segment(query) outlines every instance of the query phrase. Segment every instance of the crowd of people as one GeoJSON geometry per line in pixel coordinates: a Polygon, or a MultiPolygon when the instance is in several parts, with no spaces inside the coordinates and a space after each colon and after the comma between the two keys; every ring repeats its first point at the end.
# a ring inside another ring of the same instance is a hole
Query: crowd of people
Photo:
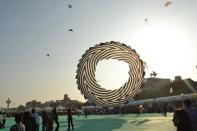
{"type": "MultiPolygon", "coordinates": [[[[58,131],[60,126],[58,116],[58,114],[55,107],[49,112],[43,111],[41,114],[37,113],[33,108],[30,113],[29,111],[15,115],[15,124],[11,126],[10,131],[39,131],[40,123],[42,124],[42,131],[53,131],[53,123],[57,124],[56,125],[55,131],[58,131]],[[42,119],[40,121],[40,115],[42,119]]],[[[197,131],[197,109],[192,106],[192,101],[188,99],[183,101],[183,107],[182,104],[174,108],[174,110],[172,122],[176,128],[176,131],[197,131]]],[[[70,105],[66,108],[67,122],[68,127],[67,130],[74,130],[74,127],[72,115],[72,111],[70,105]]],[[[5,128],[6,117],[6,113],[4,113],[0,112],[0,128],[5,128]]],[[[144,111],[144,106],[140,104],[137,108],[137,116],[139,117],[141,113],[145,112],[144,111]]],[[[163,115],[167,117],[167,105],[166,103],[163,107],[163,115]]],[[[122,107],[121,113],[126,114],[127,114],[126,109],[122,107]]],[[[85,117],[87,117],[87,113],[84,113],[85,117]]]]}
{"type": "MultiPolygon", "coordinates": [[[[21,114],[21,113],[15,115],[15,124],[11,126],[10,131],[39,131],[40,123],[40,116],[41,114],[42,122],[42,131],[53,131],[53,122],[57,123],[56,124],[56,126],[55,131],[58,131],[59,129],[59,127],[58,114],[55,107],[54,107],[52,111],[50,112],[43,111],[40,115],[34,110],[36,109],[32,109],[31,112],[28,112],[28,111],[21,114]]],[[[70,129],[74,130],[74,127],[72,119],[72,111],[70,106],[68,106],[66,113],[67,114],[68,128],[67,130],[69,131],[70,129]]]]}

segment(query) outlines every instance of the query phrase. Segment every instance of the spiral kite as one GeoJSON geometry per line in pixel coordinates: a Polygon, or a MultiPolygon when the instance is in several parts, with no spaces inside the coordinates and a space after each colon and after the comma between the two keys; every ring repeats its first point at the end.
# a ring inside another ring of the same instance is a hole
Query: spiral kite
{"type": "Polygon", "coordinates": [[[118,42],[110,41],[112,42],[101,43],[93,47],[90,47],[82,56],[77,67],[78,67],[76,76],[78,88],[84,96],[84,98],[98,105],[105,107],[123,104],[133,97],[139,92],[140,88],[142,85],[144,74],[144,67],[143,62],[138,55],[135,50],[124,44],[122,44],[118,42]],[[104,59],[116,59],[128,63],[129,67],[129,79],[123,86],[118,89],[112,90],[108,90],[104,88],[101,87],[97,82],[95,78],[95,74],[96,68],[97,63],[104,59]]]}

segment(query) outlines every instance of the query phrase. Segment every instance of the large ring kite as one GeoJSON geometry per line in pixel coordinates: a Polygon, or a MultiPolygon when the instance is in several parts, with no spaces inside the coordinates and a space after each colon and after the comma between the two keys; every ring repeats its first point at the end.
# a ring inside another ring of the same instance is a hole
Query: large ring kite
{"type": "Polygon", "coordinates": [[[135,50],[124,44],[122,44],[118,42],[110,41],[112,42],[101,43],[97,45],[94,47],[90,47],[82,56],[82,57],[79,62],[77,72],[76,78],[77,80],[78,88],[84,96],[84,98],[98,105],[106,107],[121,104],[123,104],[133,97],[139,92],[140,88],[142,85],[144,74],[144,66],[143,62],[138,55],[135,50]],[[96,66],[99,61],[103,59],[110,59],[108,58],[120,60],[125,62],[128,63],[129,67],[129,79],[123,86],[118,89],[112,90],[108,90],[101,87],[97,82],[95,78],[95,74],[96,66]]]}

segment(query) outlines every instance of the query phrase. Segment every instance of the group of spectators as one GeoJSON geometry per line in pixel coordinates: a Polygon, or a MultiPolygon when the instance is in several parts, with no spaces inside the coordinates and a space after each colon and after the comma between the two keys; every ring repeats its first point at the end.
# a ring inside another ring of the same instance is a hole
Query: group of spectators
{"type": "Polygon", "coordinates": [[[39,131],[39,126],[40,118],[38,113],[34,111],[36,110],[34,109],[32,109],[31,112],[27,112],[29,111],[22,113],[16,114],[15,116],[15,120],[16,124],[12,125],[10,129],[10,131],[39,131]]]}
{"type": "MultiPolygon", "coordinates": [[[[50,112],[46,112],[44,111],[39,115],[35,110],[36,109],[32,109],[31,112],[24,112],[23,114],[19,114],[15,115],[15,120],[16,124],[12,125],[10,129],[10,131],[39,131],[40,123],[40,117],[39,117],[41,114],[42,120],[42,131],[53,131],[53,122],[57,123],[56,124],[56,126],[55,131],[58,131],[60,125],[58,119],[58,115],[55,107],[54,109],[50,112]]],[[[192,105],[192,101],[188,99],[183,102],[184,106],[182,107],[175,108],[172,121],[175,127],[176,125],[176,128],[177,126],[176,131],[197,131],[197,109],[193,108],[192,105]]],[[[67,109],[67,114],[68,130],[72,129],[73,131],[74,127],[72,117],[72,112],[70,106],[68,106],[67,109]]],[[[6,113],[1,113],[0,111],[0,128],[4,128],[5,127],[6,117],[6,113]]],[[[143,105],[142,105],[138,107],[139,114],[136,116],[140,116],[140,112],[141,114],[144,110],[143,105]]]]}
{"type": "MultiPolygon", "coordinates": [[[[31,112],[24,112],[23,114],[19,114],[15,115],[15,124],[11,126],[10,131],[39,131],[40,123],[40,117],[39,113],[36,112],[35,109],[32,109],[31,112]]],[[[48,112],[44,111],[41,113],[42,123],[42,131],[53,131],[53,120],[56,124],[56,126],[55,131],[58,131],[59,129],[59,125],[58,116],[55,106],[51,112],[48,112]]],[[[72,119],[72,112],[70,106],[68,106],[67,110],[68,126],[68,130],[70,130],[71,126],[73,131],[74,127],[72,119]]]]}

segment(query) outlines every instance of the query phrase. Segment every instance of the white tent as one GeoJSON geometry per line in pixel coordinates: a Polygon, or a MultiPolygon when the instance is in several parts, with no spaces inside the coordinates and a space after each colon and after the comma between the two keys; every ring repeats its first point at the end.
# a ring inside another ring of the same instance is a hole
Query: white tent
{"type": "MultiPolygon", "coordinates": [[[[38,107],[36,107],[35,108],[34,107],[35,111],[38,112],[42,111],[42,108],[38,107]]],[[[33,108],[27,108],[26,111],[32,112],[31,111],[33,108]]]]}
{"type": "Polygon", "coordinates": [[[61,111],[67,109],[61,105],[59,105],[59,106],[55,108],[59,111],[61,111]]]}
{"type": "Polygon", "coordinates": [[[82,106],[83,111],[84,110],[88,109],[86,110],[93,109],[102,109],[102,107],[100,106],[82,106]]]}
{"type": "Polygon", "coordinates": [[[43,110],[47,111],[51,111],[53,108],[49,106],[43,108],[45,109],[43,110]]]}

